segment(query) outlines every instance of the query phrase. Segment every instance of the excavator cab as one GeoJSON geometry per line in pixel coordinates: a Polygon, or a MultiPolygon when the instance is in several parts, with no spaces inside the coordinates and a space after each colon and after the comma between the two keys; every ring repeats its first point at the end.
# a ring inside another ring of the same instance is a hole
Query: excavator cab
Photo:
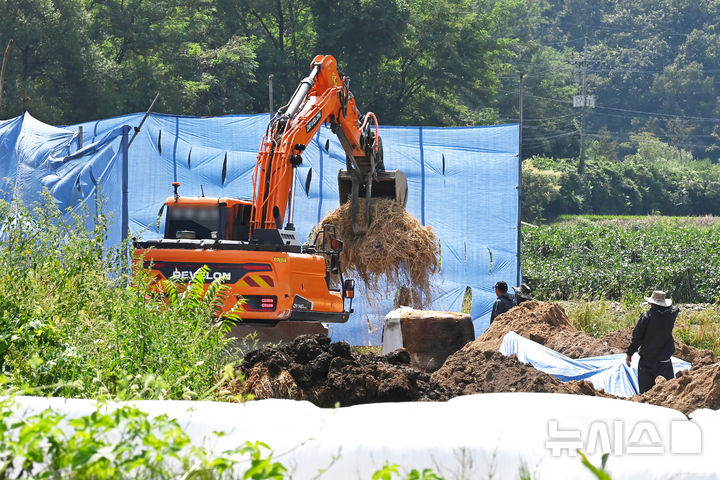
{"type": "Polygon", "coordinates": [[[165,238],[191,240],[202,239],[248,241],[249,233],[249,223],[252,207],[249,201],[228,198],[216,199],[211,199],[204,197],[171,197],[166,201],[167,213],[165,228],[165,238]]]}

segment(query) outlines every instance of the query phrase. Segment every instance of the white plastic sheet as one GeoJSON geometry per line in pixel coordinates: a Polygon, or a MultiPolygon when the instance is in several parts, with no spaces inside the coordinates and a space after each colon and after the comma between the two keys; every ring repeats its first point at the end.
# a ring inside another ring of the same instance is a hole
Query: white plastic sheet
{"type": "MultiPolygon", "coordinates": [[[[509,332],[504,336],[499,351],[505,355],[516,355],[521,362],[532,364],[536,369],[552,375],[565,382],[573,380],[588,380],[598,389],[603,388],[607,393],[624,397],[630,397],[638,394],[637,365],[639,357],[636,353],[633,357],[631,367],[626,367],[626,354],[618,354],[578,359],[572,359],[531,340],[521,336],[514,332],[509,332]]],[[[675,373],[679,371],[689,369],[691,364],[675,357],[671,357],[675,373]]]]}
{"type": "MultiPolygon", "coordinates": [[[[153,415],[166,414],[178,420],[196,444],[218,451],[232,448],[247,440],[265,442],[274,449],[274,457],[290,470],[294,479],[314,478],[319,469],[328,468],[322,479],[367,479],[387,461],[401,465],[404,470],[430,468],[446,478],[475,478],[516,479],[523,464],[535,479],[594,479],[575,453],[575,448],[585,452],[593,463],[598,466],[603,453],[609,453],[608,469],[613,479],[662,479],[719,478],[717,457],[720,452],[717,435],[707,430],[718,426],[718,412],[700,411],[689,420],[679,412],[671,409],[621,400],[557,394],[523,393],[497,393],[459,397],[447,402],[373,404],[333,409],[320,409],[308,403],[285,400],[267,400],[238,404],[206,402],[156,401],[134,402],[140,409],[153,415]],[[224,431],[228,434],[219,438],[212,431],[224,431]]],[[[90,413],[96,408],[93,401],[21,397],[19,413],[37,412],[49,406],[72,417],[90,413]]]]}

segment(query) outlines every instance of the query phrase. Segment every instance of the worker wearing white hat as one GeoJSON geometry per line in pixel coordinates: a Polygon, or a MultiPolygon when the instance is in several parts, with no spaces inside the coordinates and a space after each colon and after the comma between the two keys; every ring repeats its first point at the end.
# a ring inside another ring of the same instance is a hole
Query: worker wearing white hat
{"type": "Polygon", "coordinates": [[[639,350],[640,359],[638,366],[638,378],[639,392],[643,393],[652,388],[658,376],[662,376],[669,380],[675,377],[670,358],[674,352],[674,339],[672,333],[679,309],[672,306],[672,300],[666,297],[666,292],[657,290],[649,297],[645,297],[645,301],[650,305],[649,309],[643,313],[633,331],[631,342],[628,348],[626,363],[630,367],[632,355],[639,350]]]}

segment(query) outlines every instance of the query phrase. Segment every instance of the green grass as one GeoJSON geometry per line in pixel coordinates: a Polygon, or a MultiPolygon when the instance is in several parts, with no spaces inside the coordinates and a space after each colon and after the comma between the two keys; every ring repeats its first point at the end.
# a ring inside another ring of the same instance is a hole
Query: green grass
{"type": "MultiPolygon", "coordinates": [[[[563,301],[559,302],[565,311],[571,324],[591,336],[598,338],[611,332],[634,326],[642,313],[648,308],[640,302],[629,304],[604,300],[598,301],[563,301]]],[[[679,315],[673,333],[676,338],[686,344],[702,349],[712,350],[720,356],[720,306],[712,305],[698,311],[691,311],[681,305],[679,315]]]]}
{"type": "Polygon", "coordinates": [[[696,312],[690,312],[680,315],[675,328],[674,333],[677,339],[687,344],[698,348],[712,350],[718,355],[720,355],[720,307],[716,306],[712,306],[702,311],[696,312]]]}
{"type": "Polygon", "coordinates": [[[600,300],[601,301],[560,302],[566,313],[571,324],[591,336],[597,338],[611,332],[632,326],[636,323],[644,308],[639,305],[635,306],[626,306],[616,302],[600,300]]]}
{"type": "Polygon", "coordinates": [[[604,222],[634,222],[638,224],[658,223],[677,224],[688,224],[713,225],[720,222],[720,217],[710,216],[673,216],[651,215],[596,215],[587,214],[583,215],[561,215],[557,218],[555,223],[570,223],[593,222],[603,223],[604,222]]]}

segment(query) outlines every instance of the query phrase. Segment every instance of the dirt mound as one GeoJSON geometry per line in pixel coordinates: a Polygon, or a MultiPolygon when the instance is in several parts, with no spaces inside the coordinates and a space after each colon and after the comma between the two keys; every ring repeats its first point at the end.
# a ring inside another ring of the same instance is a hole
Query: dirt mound
{"type": "MultiPolygon", "coordinates": [[[[354,353],[346,342],[332,343],[325,335],[302,335],[292,342],[276,348],[263,348],[247,354],[241,367],[246,379],[243,391],[259,398],[284,398],[310,401],[321,407],[345,406],[368,403],[429,400],[442,401],[459,395],[495,392],[547,392],[612,397],[586,381],[565,383],[520,361],[514,356],[507,357],[497,351],[505,334],[512,331],[574,358],[624,352],[629,343],[632,329],[620,330],[595,340],[574,328],[559,305],[548,302],[528,301],[498,317],[482,335],[449,357],[439,370],[430,375],[409,367],[410,355],[404,348],[385,356],[354,353]]],[[[674,379],[659,383],[650,391],[631,400],[674,408],[687,414],[698,408],[720,409],[720,365],[712,352],[704,351],[676,342],[676,356],[692,362],[694,366],[674,379]]]]}
{"type": "Polygon", "coordinates": [[[625,349],[611,345],[607,340],[593,338],[581,331],[562,331],[552,336],[545,344],[545,346],[569,357],[576,359],[620,353],[624,353],[625,349]]]}
{"type": "Polygon", "coordinates": [[[407,351],[399,350],[388,355],[358,354],[352,352],[349,344],[342,342],[332,343],[328,337],[323,335],[302,335],[292,342],[273,348],[264,348],[250,352],[245,356],[241,368],[246,378],[244,393],[253,394],[257,399],[276,398],[307,400],[321,407],[333,407],[338,403],[343,406],[380,402],[419,401],[427,400],[444,401],[456,395],[451,389],[436,383],[426,374],[409,367],[410,357],[407,351]]]}
{"type": "Polygon", "coordinates": [[[705,365],[693,367],[687,371],[679,372],[676,378],[668,381],[663,379],[647,392],[631,398],[635,401],[663,406],[679,410],[687,415],[696,409],[707,408],[715,410],[720,409],[720,364],[716,363],[712,365],[705,365]]]}
{"type": "MultiPolygon", "coordinates": [[[[323,224],[331,224],[335,226],[337,235],[344,243],[341,261],[349,276],[359,278],[371,285],[378,285],[380,281],[387,281],[389,290],[406,290],[407,294],[401,303],[420,309],[430,295],[430,277],[436,272],[438,264],[439,242],[431,228],[424,226],[404,209],[402,205],[389,198],[372,199],[371,212],[371,222],[367,232],[359,236],[353,232],[350,211],[350,201],[327,214],[316,229],[321,229],[323,224]]],[[[362,198],[358,204],[358,222],[365,223],[365,202],[362,198]]]]}
{"type": "MultiPolygon", "coordinates": [[[[683,343],[675,339],[675,351],[673,355],[676,357],[689,362],[694,366],[707,365],[713,364],[718,362],[718,357],[712,350],[703,350],[683,343]]],[[[633,327],[630,327],[625,329],[609,333],[602,337],[600,340],[608,343],[609,346],[620,348],[622,353],[626,350],[630,343],[633,327]]]]}
{"type": "Polygon", "coordinates": [[[596,396],[610,396],[594,389],[593,385],[586,381],[564,383],[550,375],[537,370],[531,365],[520,362],[516,356],[506,356],[497,351],[489,350],[481,351],[471,348],[472,343],[468,345],[448,358],[443,366],[431,375],[432,380],[462,394],[467,394],[497,392],[537,392],[578,394],[596,396]]]}
{"type": "Polygon", "coordinates": [[[550,302],[527,301],[503,314],[497,317],[487,330],[468,346],[475,351],[497,350],[500,346],[503,338],[508,332],[513,331],[522,336],[544,345],[548,340],[561,332],[566,333],[577,332],[576,328],[571,325],[564,311],[558,304],[550,302]]]}

